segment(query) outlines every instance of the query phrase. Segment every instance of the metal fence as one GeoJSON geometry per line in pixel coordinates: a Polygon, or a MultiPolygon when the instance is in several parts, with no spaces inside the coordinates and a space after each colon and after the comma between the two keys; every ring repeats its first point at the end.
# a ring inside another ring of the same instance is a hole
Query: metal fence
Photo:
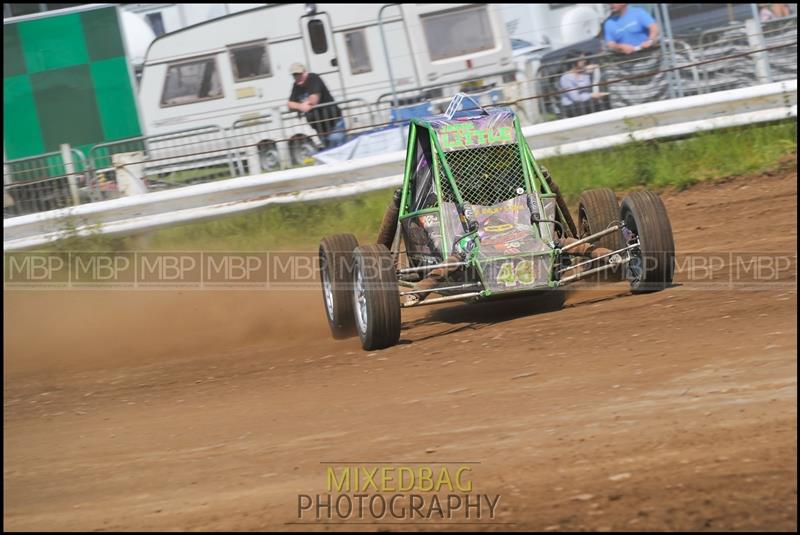
{"type": "MultiPolygon", "coordinates": [[[[177,187],[237,176],[238,160],[223,129],[217,126],[209,126],[153,136],[144,136],[96,145],[89,150],[89,159],[91,173],[98,184],[115,183],[118,156],[132,154],[140,157],[148,189],[155,190],[177,187]]],[[[116,196],[117,191],[111,187],[104,191],[104,198],[116,196]]]]}
{"type": "Polygon", "coordinates": [[[98,200],[95,188],[89,177],[87,162],[82,152],[75,149],[67,148],[59,152],[52,152],[34,157],[12,160],[4,162],[4,217],[11,217],[24,214],[50,210],[98,200]]]}
{"type": "Polygon", "coordinates": [[[761,29],[751,22],[730,25],[703,32],[694,44],[681,40],[663,38],[659,46],[626,56],[611,51],[584,57],[587,63],[595,66],[586,84],[592,86],[591,93],[605,95],[592,98],[575,110],[570,109],[565,91],[564,76],[571,66],[563,61],[540,65],[534,77],[537,87],[533,89],[540,97],[537,111],[542,120],[549,120],[660,100],[700,94],[795,78],[797,74],[797,24],[796,15],[763,23],[761,29]],[[768,50],[754,55],[753,50],[768,50]]]}
{"type": "Polygon", "coordinates": [[[706,31],[701,34],[695,49],[695,54],[698,60],[719,60],[704,64],[701,68],[704,88],[707,92],[742,87],[759,83],[797,78],[797,21],[795,16],[761,23],[761,30],[753,23],[745,23],[706,31]],[[738,55],[754,49],[774,48],[763,55],[754,55],[743,60],[738,55]]]}
{"type": "Polygon", "coordinates": [[[272,171],[305,165],[310,165],[314,163],[313,155],[321,150],[346,141],[350,133],[376,123],[372,108],[364,99],[355,98],[315,106],[314,112],[310,119],[302,117],[299,112],[275,110],[250,118],[236,120],[227,133],[227,138],[241,161],[240,171],[249,174],[272,171]]]}
{"type": "MultiPolygon", "coordinates": [[[[563,61],[541,64],[534,57],[524,61],[516,72],[497,73],[501,84],[467,79],[388,93],[371,103],[358,98],[320,105],[309,115],[277,109],[236,121],[229,129],[211,126],[153,136],[143,136],[93,146],[85,159],[81,151],[68,150],[70,162],[64,162],[64,151],[4,163],[4,217],[13,216],[116,197],[123,194],[116,176],[124,162],[136,161],[141,164],[140,173],[148,190],[157,190],[314,164],[325,150],[358,139],[358,151],[344,151],[337,156],[345,159],[386,152],[386,136],[372,135],[406,125],[410,118],[440,113],[456,91],[470,94],[483,106],[501,104],[512,106],[526,124],[572,117],[602,110],[795,78],[797,74],[797,16],[757,23],[755,19],[705,31],[689,40],[662,38],[659,46],[627,56],[606,52],[583,58],[595,68],[581,78],[581,87],[565,87],[564,77],[571,67],[563,61]],[[594,95],[576,105],[569,97],[580,93],[594,95]]],[[[405,148],[401,137],[393,137],[391,146],[405,148]]]]}

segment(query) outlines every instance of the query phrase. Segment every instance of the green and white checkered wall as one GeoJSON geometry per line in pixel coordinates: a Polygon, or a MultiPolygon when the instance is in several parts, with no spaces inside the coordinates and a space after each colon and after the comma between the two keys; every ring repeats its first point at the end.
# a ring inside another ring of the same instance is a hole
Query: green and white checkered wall
{"type": "Polygon", "coordinates": [[[5,158],[11,160],[59,150],[60,144],[67,143],[86,152],[92,145],[141,135],[134,91],[132,87],[116,7],[99,9],[14,23],[4,24],[4,138],[5,158]]]}

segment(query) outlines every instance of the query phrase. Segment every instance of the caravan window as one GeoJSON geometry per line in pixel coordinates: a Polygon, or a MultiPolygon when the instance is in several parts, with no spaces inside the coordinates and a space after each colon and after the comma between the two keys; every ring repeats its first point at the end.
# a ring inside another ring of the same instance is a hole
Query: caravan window
{"type": "Polygon", "coordinates": [[[367,47],[364,29],[350,32],[344,34],[350,64],[351,74],[357,74],[364,73],[372,71],[371,63],[367,47]]]}
{"type": "Polygon", "coordinates": [[[308,22],[308,32],[314,54],[323,54],[327,52],[328,48],[327,39],[324,24],[320,19],[313,19],[308,22]]]}
{"type": "Polygon", "coordinates": [[[494,37],[486,6],[485,5],[424,15],[421,18],[430,55],[432,60],[439,60],[477,52],[494,48],[494,37]]]}
{"type": "Polygon", "coordinates": [[[199,60],[171,65],[168,68],[161,103],[162,107],[167,106],[186,104],[199,101],[222,97],[223,95],[215,59],[210,57],[199,60]]]}
{"type": "Polygon", "coordinates": [[[235,81],[241,81],[270,76],[272,75],[270,62],[267,50],[266,41],[261,43],[238,46],[230,50],[231,63],[235,81]]]}

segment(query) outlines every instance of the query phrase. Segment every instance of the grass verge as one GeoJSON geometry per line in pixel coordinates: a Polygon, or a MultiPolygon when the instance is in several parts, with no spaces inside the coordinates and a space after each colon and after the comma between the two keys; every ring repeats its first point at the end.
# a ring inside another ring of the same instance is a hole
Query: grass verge
{"type": "MultiPolygon", "coordinates": [[[[657,189],[671,186],[682,189],[700,181],[721,177],[764,171],[774,167],[782,156],[796,152],[796,124],[793,120],[779,123],[733,128],[702,133],[689,138],[671,141],[639,142],[607,150],[543,160],[569,202],[575,201],[582,190],[608,186],[618,192],[642,186],[657,189]]],[[[112,239],[99,235],[84,240],[70,240],[53,247],[60,250],[219,250],[315,250],[323,235],[351,232],[363,243],[374,241],[385,209],[391,197],[391,190],[383,190],[341,199],[271,206],[259,211],[201,223],[190,224],[151,232],[140,236],[112,239]]]]}

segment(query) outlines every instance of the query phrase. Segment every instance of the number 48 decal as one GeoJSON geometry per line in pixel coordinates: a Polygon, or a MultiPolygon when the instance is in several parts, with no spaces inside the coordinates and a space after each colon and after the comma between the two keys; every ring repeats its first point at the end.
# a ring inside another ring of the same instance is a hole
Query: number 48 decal
{"type": "Polygon", "coordinates": [[[534,265],[532,260],[520,260],[515,267],[513,262],[509,261],[502,264],[496,279],[497,283],[503,283],[506,287],[515,286],[518,284],[526,285],[533,284],[534,280],[534,265]]]}

